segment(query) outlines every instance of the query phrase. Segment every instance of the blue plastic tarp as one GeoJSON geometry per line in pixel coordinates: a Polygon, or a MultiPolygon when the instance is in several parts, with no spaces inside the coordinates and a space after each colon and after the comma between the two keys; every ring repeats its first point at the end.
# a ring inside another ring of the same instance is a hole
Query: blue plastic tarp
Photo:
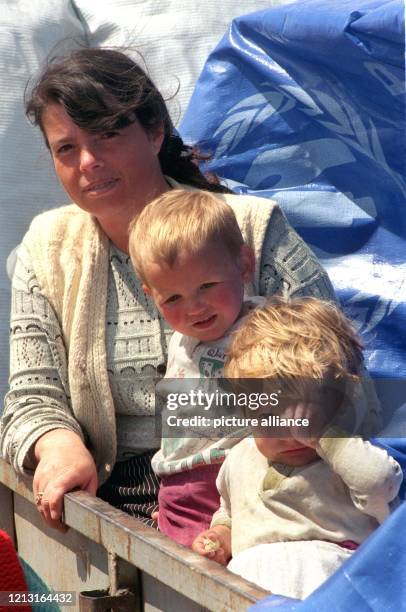
{"type": "MultiPolygon", "coordinates": [[[[406,351],[406,149],[404,4],[401,0],[305,0],[236,18],[224,38],[210,56],[198,82],[180,129],[184,139],[214,154],[207,167],[226,180],[231,188],[277,200],[293,225],[318,256],[327,269],[345,311],[354,322],[364,341],[367,367],[376,380],[386,415],[385,429],[374,442],[383,447],[398,460],[406,474],[406,404],[406,351]]],[[[303,602],[273,595],[251,608],[256,611],[272,609],[310,611],[406,611],[406,507],[404,503],[327,582],[303,602]]],[[[404,484],[400,496],[406,497],[404,484]]]]}
{"type": "Polygon", "coordinates": [[[406,226],[404,42],[404,8],[402,0],[341,0],[337,2],[306,0],[247,15],[234,20],[227,34],[210,56],[199,80],[180,129],[185,139],[214,154],[208,166],[238,190],[276,199],[293,225],[316,253],[328,271],[345,311],[355,323],[365,342],[368,369],[374,377],[381,379],[379,390],[388,413],[405,401],[406,359],[406,226]]]}

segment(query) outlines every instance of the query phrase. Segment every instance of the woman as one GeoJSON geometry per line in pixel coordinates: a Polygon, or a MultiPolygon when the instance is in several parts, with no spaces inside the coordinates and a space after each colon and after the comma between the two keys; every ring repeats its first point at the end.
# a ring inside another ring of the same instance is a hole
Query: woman
{"type": "MultiPolygon", "coordinates": [[[[33,489],[39,511],[49,525],[64,529],[60,520],[64,493],[77,488],[95,494],[99,486],[100,497],[151,524],[150,513],[155,509],[158,484],[149,462],[160,441],[154,438],[154,382],[165,373],[166,344],[170,333],[149,298],[144,295],[128,258],[128,223],[150,200],[176,185],[225,193],[226,189],[206,179],[197,168],[198,154],[176,136],[163,99],[151,81],[133,61],[118,51],[103,49],[85,49],[51,63],[42,74],[27,104],[27,115],[41,129],[53,159],[57,176],[75,204],[36,216],[22,244],[13,282],[10,391],[7,395],[2,428],[2,453],[20,473],[34,472],[33,489]]],[[[262,248],[257,251],[260,262],[257,289],[261,294],[312,295],[335,299],[328,277],[278,209],[265,228],[262,248]]]]}

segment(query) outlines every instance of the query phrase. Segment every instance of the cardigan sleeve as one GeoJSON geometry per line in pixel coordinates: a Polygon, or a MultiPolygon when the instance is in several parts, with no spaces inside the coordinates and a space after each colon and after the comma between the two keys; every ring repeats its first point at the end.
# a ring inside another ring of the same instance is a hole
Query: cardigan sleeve
{"type": "Polygon", "coordinates": [[[290,225],[285,216],[279,207],[274,208],[266,232],[262,250],[260,273],[260,295],[269,296],[277,294],[286,297],[298,297],[311,296],[326,300],[335,301],[336,299],[331,282],[326,272],[310,249],[290,225]]]}
{"type": "Polygon", "coordinates": [[[63,345],[59,321],[48,301],[41,291],[33,271],[28,251],[24,246],[20,246],[15,267],[12,284],[12,300],[10,334],[10,389],[5,398],[5,404],[1,427],[1,453],[13,466],[16,471],[24,474],[34,469],[33,447],[40,436],[53,429],[60,428],[68,429],[76,433],[84,440],[84,435],[79,425],[72,415],[67,378],[63,380],[61,375],[66,369],[66,352],[63,345]],[[50,344],[49,340],[50,336],[59,340],[50,344]]]}

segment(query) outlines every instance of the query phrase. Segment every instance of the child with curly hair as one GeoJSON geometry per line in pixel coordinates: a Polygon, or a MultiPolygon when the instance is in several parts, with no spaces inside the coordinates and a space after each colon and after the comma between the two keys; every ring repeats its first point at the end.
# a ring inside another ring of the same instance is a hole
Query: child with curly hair
{"type": "MultiPolygon", "coordinates": [[[[253,311],[233,334],[224,373],[229,379],[267,379],[259,382],[271,385],[277,378],[281,396],[281,415],[290,423],[290,428],[252,427],[253,435],[232,448],[221,468],[217,480],[221,501],[220,509],[213,516],[210,529],[202,532],[193,543],[193,550],[225,565],[231,555],[230,570],[274,593],[297,598],[305,598],[337,569],[389,514],[402,480],[401,467],[385,451],[356,436],[351,436],[331,422],[340,422],[341,413],[346,412],[359,382],[363,345],[341,311],[332,304],[313,298],[286,300],[277,298],[253,311]],[[309,428],[294,424],[305,423],[307,418],[309,428]]],[[[269,407],[260,415],[254,414],[260,424],[272,412],[269,407]]]]}

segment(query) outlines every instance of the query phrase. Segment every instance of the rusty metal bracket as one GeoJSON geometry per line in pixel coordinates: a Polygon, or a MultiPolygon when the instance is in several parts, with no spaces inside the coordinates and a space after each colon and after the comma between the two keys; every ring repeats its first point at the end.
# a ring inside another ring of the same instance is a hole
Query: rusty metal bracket
{"type": "Polygon", "coordinates": [[[136,598],[134,594],[127,590],[119,590],[115,595],[110,595],[108,590],[104,590],[86,591],[79,594],[79,608],[80,612],[105,612],[109,611],[120,612],[133,612],[136,608],[136,598]]]}
{"type": "Polygon", "coordinates": [[[108,567],[110,583],[109,589],[105,590],[84,591],[79,594],[79,608],[80,612],[105,612],[109,611],[120,612],[133,612],[139,609],[137,597],[129,588],[120,588],[119,561],[118,556],[108,550],[108,567]]]}

